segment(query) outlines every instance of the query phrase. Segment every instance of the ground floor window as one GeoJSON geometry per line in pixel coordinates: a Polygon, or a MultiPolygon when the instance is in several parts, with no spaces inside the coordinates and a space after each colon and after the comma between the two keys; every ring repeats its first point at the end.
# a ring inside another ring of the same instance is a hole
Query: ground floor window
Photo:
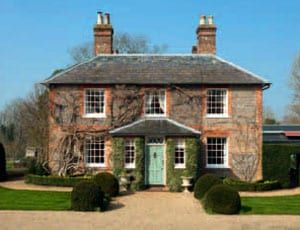
{"type": "Polygon", "coordinates": [[[124,164],[125,168],[135,168],[135,148],[134,139],[126,139],[125,142],[125,147],[124,160],[124,164]]]}
{"type": "Polygon", "coordinates": [[[185,168],[185,141],[182,139],[175,139],[175,154],[174,158],[175,162],[175,168],[185,168]]]}
{"type": "Polygon", "coordinates": [[[223,137],[208,137],[207,139],[207,143],[206,147],[207,157],[206,161],[207,163],[207,167],[216,168],[228,167],[227,166],[227,160],[228,156],[227,145],[227,138],[223,137]]]}
{"type": "Polygon", "coordinates": [[[103,137],[89,137],[85,139],[84,151],[85,153],[85,163],[88,165],[86,166],[95,167],[104,167],[105,165],[105,142],[103,137]]]}

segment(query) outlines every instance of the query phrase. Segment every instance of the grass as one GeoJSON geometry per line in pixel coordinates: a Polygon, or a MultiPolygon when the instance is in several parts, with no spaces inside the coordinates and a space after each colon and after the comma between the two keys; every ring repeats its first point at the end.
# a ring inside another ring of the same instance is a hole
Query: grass
{"type": "Polygon", "coordinates": [[[241,197],[242,203],[242,208],[240,213],[243,214],[290,214],[299,215],[300,213],[300,195],[295,195],[291,196],[287,196],[267,197],[241,197]]]}
{"type": "Polygon", "coordinates": [[[70,210],[70,193],[68,192],[37,191],[21,190],[16,190],[0,187],[0,210],[70,210]]]}

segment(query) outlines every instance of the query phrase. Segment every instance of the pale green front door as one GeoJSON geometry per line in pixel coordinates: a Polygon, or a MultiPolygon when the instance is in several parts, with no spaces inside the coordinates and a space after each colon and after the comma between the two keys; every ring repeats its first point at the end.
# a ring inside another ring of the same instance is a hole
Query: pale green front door
{"type": "Polygon", "coordinates": [[[163,185],[164,183],[164,146],[162,145],[147,145],[146,150],[146,168],[145,166],[146,172],[146,184],[151,185],[163,185]]]}

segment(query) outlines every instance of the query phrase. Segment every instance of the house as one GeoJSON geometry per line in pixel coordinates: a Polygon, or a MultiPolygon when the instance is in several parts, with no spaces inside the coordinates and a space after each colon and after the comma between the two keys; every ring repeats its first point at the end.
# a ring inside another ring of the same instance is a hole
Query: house
{"type": "Polygon", "coordinates": [[[300,125],[264,125],[263,128],[263,143],[270,144],[300,144],[300,125]]]}
{"type": "Polygon", "coordinates": [[[131,174],[137,189],[141,188],[145,185],[164,185],[172,189],[181,184],[180,176],[187,175],[195,177],[208,172],[216,173],[221,176],[231,175],[244,179],[246,173],[252,175],[253,180],[262,178],[262,111],[263,91],[269,87],[270,83],[262,78],[240,67],[221,58],[216,55],[216,27],[212,17],[201,16],[196,32],[197,44],[193,46],[191,54],[118,54],[113,48],[113,28],[110,22],[110,15],[98,13],[97,23],[94,27],[94,45],[95,57],[88,61],[71,67],[47,79],[43,83],[49,88],[50,106],[51,114],[49,118],[49,165],[53,173],[61,171],[71,171],[79,168],[85,172],[111,171],[119,176],[124,173],[131,174]]]}

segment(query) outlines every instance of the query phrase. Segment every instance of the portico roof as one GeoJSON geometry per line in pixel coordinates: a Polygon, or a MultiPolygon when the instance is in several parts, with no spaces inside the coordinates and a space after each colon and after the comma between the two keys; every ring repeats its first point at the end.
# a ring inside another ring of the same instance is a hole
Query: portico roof
{"type": "Polygon", "coordinates": [[[110,131],[111,136],[128,136],[132,135],[139,136],[157,135],[166,136],[194,136],[202,134],[197,130],[184,125],[177,122],[171,119],[167,118],[143,118],[132,123],[110,131]]]}

